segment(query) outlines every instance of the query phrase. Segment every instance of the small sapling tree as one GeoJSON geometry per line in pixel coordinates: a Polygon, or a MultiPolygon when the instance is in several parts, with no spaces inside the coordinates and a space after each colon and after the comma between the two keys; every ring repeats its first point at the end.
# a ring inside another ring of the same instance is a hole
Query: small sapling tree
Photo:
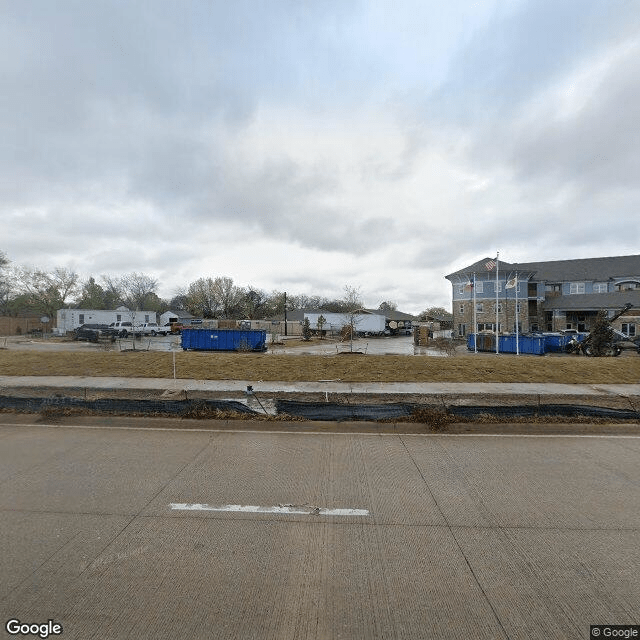
{"type": "Polygon", "coordinates": [[[597,357],[609,355],[613,344],[614,334],[613,330],[608,320],[606,311],[600,310],[597,315],[592,333],[592,341],[591,346],[593,355],[597,357]]]}
{"type": "Polygon", "coordinates": [[[304,341],[310,341],[312,333],[311,330],[310,323],[308,317],[305,317],[304,320],[302,327],[302,336],[304,341]]]}

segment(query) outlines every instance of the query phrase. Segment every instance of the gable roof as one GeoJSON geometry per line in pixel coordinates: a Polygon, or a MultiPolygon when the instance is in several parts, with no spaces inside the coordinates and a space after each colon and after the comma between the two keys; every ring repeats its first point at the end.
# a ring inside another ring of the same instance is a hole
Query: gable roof
{"type": "Polygon", "coordinates": [[[510,264],[501,260],[496,261],[495,258],[486,257],[464,268],[445,276],[444,278],[458,280],[463,279],[466,281],[474,272],[476,275],[483,274],[495,274],[495,267],[491,269],[487,269],[487,264],[491,262],[497,262],[497,266],[501,272],[511,270],[513,265],[510,264]]]}
{"type": "MultiPolygon", "coordinates": [[[[620,256],[521,263],[510,263],[499,261],[500,272],[512,272],[517,271],[522,274],[529,273],[534,280],[548,282],[574,280],[578,281],[603,280],[613,278],[636,277],[640,276],[640,255],[629,255],[627,256],[620,256]]],[[[478,274],[495,273],[495,270],[487,270],[486,265],[492,258],[486,258],[444,277],[448,279],[458,281],[462,279],[467,279],[470,274],[474,273],[478,274]]]]}
{"type": "Polygon", "coordinates": [[[163,315],[170,314],[170,315],[185,319],[191,319],[196,317],[186,311],[174,311],[170,309],[160,314],[163,315]]]}

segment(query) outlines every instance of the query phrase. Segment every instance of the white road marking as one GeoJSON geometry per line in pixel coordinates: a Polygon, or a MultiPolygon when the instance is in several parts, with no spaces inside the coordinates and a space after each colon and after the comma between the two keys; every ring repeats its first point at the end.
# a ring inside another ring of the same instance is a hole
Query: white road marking
{"type": "Polygon", "coordinates": [[[168,506],[173,510],[201,511],[256,513],[291,514],[312,515],[358,516],[369,516],[369,511],[365,509],[353,509],[349,508],[337,509],[324,508],[306,505],[285,505],[267,506],[245,505],[236,505],[232,504],[216,506],[207,504],[189,503],[172,503],[168,506]]]}

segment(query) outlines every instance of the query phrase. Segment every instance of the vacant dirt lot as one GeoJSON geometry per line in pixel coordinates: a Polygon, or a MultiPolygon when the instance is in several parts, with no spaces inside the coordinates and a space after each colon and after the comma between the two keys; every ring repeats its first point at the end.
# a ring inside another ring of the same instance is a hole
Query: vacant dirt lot
{"type": "Polygon", "coordinates": [[[173,378],[173,359],[175,355],[176,378],[210,380],[254,380],[291,382],[298,381],[339,380],[347,382],[545,382],[601,384],[612,383],[640,383],[640,358],[636,354],[615,358],[551,357],[462,353],[450,358],[417,357],[402,355],[307,355],[199,352],[123,351],[108,351],[26,350],[0,349],[0,373],[7,375],[47,376],[58,375],[108,376],[173,378]]]}

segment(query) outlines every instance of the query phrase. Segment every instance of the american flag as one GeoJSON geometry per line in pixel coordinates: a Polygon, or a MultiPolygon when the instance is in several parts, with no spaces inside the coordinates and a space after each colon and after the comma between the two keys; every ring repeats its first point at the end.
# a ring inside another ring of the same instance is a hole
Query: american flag
{"type": "Polygon", "coordinates": [[[490,260],[486,263],[485,264],[485,268],[490,271],[491,270],[496,266],[496,262],[494,260],[490,260]]]}

